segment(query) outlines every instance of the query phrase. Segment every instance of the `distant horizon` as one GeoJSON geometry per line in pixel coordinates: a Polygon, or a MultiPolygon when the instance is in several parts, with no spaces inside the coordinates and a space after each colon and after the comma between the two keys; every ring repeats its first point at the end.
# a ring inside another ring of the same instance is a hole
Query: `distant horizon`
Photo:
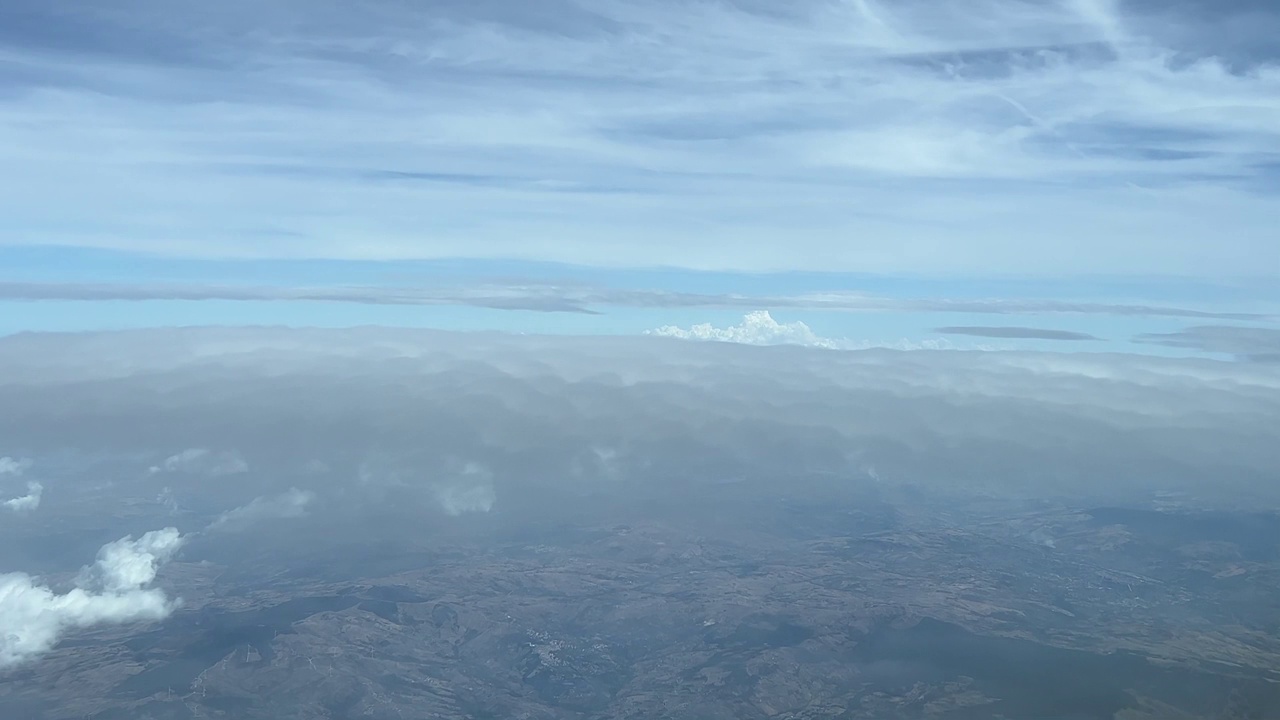
{"type": "Polygon", "coordinates": [[[330,0],[0,0],[0,562],[0,718],[392,720],[780,720],[1025,717],[1124,720],[1280,718],[1280,0],[330,0]]]}
{"type": "Polygon", "coordinates": [[[1013,348],[1050,349],[1052,341],[1140,354],[1196,350],[1175,335],[1201,326],[1258,327],[1247,347],[1280,330],[1280,251],[1274,216],[1280,192],[1280,8],[1261,0],[1147,2],[1143,0],[993,0],[980,6],[941,6],[916,0],[803,1],[778,8],[747,0],[696,3],[551,0],[535,7],[499,0],[450,0],[419,6],[386,0],[319,10],[307,3],[104,2],[71,7],[19,0],[0,8],[1,130],[7,179],[0,197],[0,333],[264,321],[288,325],[378,324],[560,333],[630,334],[707,325],[737,338],[745,315],[759,310],[841,344],[970,342],[976,335],[934,332],[943,327],[1023,327],[997,338],[1013,348]],[[828,312],[804,296],[832,292],[866,297],[853,314],[828,312]]]}

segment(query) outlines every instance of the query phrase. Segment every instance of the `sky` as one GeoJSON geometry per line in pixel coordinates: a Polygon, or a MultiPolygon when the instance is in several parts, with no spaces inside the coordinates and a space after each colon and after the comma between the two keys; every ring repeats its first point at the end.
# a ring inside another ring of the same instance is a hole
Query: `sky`
{"type": "Polygon", "coordinates": [[[183,325],[382,325],[563,334],[658,334],[759,344],[795,343],[829,347],[1103,350],[1264,360],[1274,356],[1280,311],[1280,45],[1280,9],[1267,0],[1190,1],[1000,0],[944,4],[911,0],[686,1],[514,0],[201,2],[187,0],[8,0],[0,12],[0,334],[183,325]]]}
{"type": "Polygon", "coordinates": [[[365,521],[388,506],[429,507],[443,519],[554,511],[555,494],[653,475],[678,499],[688,483],[807,473],[1009,494],[1132,499],[1171,489],[1229,505],[1273,505],[1280,347],[1280,10],[1274,0],[792,0],[272,0],[4,0],[0,10],[0,408],[0,668],[37,660],[78,629],[165,619],[180,606],[157,574],[182,551],[203,559],[253,545],[261,528],[301,527],[325,537],[332,519],[365,521]],[[99,526],[58,563],[36,531],[131,506],[150,514],[99,526]],[[293,430],[310,409],[328,418],[314,437],[293,430]],[[499,337],[418,331],[501,331],[499,337]]]}

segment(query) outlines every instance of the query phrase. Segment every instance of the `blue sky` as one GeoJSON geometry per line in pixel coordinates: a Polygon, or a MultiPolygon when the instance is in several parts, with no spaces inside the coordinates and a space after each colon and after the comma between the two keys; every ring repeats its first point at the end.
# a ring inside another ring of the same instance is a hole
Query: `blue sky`
{"type": "Polygon", "coordinates": [[[639,332],[669,325],[731,327],[755,309],[851,344],[950,342],[954,346],[1192,351],[1128,339],[1211,323],[1273,330],[1280,307],[1280,48],[1280,9],[1263,0],[1204,2],[813,0],[782,4],[745,0],[365,2],[115,0],[55,3],[9,0],[0,14],[0,333],[178,324],[391,324],[536,332],[639,332]],[[994,339],[935,330],[986,325],[1079,332],[1102,340],[994,339]]]}

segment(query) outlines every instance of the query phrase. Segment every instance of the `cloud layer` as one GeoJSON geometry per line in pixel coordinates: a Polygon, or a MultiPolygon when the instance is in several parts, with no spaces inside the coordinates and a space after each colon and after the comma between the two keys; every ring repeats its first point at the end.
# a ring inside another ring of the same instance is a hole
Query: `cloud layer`
{"type": "Polygon", "coordinates": [[[151,300],[277,302],[304,301],[392,306],[463,306],[505,310],[523,310],[540,312],[597,313],[612,307],[637,308],[756,308],[860,311],[933,312],[1008,315],[1033,314],[1062,314],[1200,318],[1224,320],[1252,320],[1268,318],[1266,314],[1212,310],[1161,304],[1008,298],[977,299],[888,297],[849,291],[837,291],[773,295],[687,292],[600,287],[571,283],[560,284],[529,281],[424,287],[357,286],[337,287],[304,287],[189,284],[177,285],[0,282],[0,299],[22,300],[143,301],[151,300]]]}
{"type": "Polygon", "coordinates": [[[260,4],[108,0],[71,11],[39,0],[14,0],[0,10],[0,51],[5,62],[0,110],[8,181],[0,198],[7,243],[111,248],[202,257],[438,258],[477,255],[620,266],[669,265],[710,269],[1243,275],[1274,276],[1280,257],[1272,232],[1280,135],[1280,74],[1274,44],[1280,13],[1265,3],[1120,3],[1107,0],[986,0],[978,4],[801,0],[780,9],[742,0],[551,3],[532,15],[519,3],[407,3],[381,0],[319,12],[300,0],[260,4]]]}
{"type": "MultiPolygon", "coordinates": [[[[344,330],[186,329],[72,335],[28,335],[0,340],[0,370],[11,382],[0,386],[0,435],[17,446],[51,454],[72,446],[83,454],[147,458],[158,441],[169,447],[236,447],[259,472],[207,481],[201,476],[140,476],[140,497],[151,498],[164,486],[180,489],[188,512],[221,512],[247,493],[265,498],[238,515],[296,512],[300,484],[336,502],[306,506],[315,520],[291,524],[291,531],[319,533],[346,512],[401,513],[416,526],[437,513],[465,516],[501,508],[501,519],[552,514],[573,505],[563,498],[606,496],[622,504],[660,497],[684,498],[703,483],[753,482],[768,488],[794,477],[863,478],[871,466],[882,482],[944,493],[966,489],[1002,495],[1094,497],[1138,502],[1158,491],[1192,492],[1199,502],[1280,503],[1272,477],[1280,457],[1271,430],[1280,414],[1280,379],[1273,364],[1096,353],[835,351],[787,344],[765,349],[742,342],[696,342],[667,337],[549,337],[365,328],[344,330]],[[100,411],[90,417],[78,411],[90,397],[100,411]],[[303,469],[318,459],[326,469],[316,474],[303,469]],[[144,421],[148,433],[119,432],[144,421]]],[[[802,329],[758,315],[754,323],[733,326],[727,337],[759,342],[812,340],[802,329]]],[[[714,327],[701,334],[715,340],[727,329],[714,327]]]]}
{"type": "Polygon", "coordinates": [[[1197,326],[1171,333],[1145,333],[1134,338],[1135,342],[1201,350],[1209,352],[1233,354],[1243,359],[1263,362],[1280,362],[1280,329],[1257,327],[1229,326],[1197,326]]]}
{"type": "Polygon", "coordinates": [[[170,560],[185,540],[174,527],[147,533],[136,539],[125,537],[102,547],[93,566],[83,569],[78,587],[60,595],[24,573],[0,574],[0,668],[11,666],[36,657],[52,649],[66,632],[97,625],[159,620],[169,615],[174,605],[161,590],[147,587],[154,581],[159,567],[170,560]]]}
{"type": "Polygon", "coordinates": [[[936,328],[935,333],[950,334],[994,338],[1025,339],[1057,340],[1068,341],[1099,340],[1100,338],[1090,334],[1078,332],[1039,328],[1004,326],[995,327],[987,326],[948,326],[936,328]]]}

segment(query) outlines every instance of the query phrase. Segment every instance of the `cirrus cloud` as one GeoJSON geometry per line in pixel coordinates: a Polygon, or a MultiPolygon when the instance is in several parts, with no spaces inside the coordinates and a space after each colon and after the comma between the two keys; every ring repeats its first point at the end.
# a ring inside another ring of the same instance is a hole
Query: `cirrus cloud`
{"type": "Polygon", "coordinates": [[[950,334],[992,338],[1031,339],[1070,341],[1100,340],[1100,338],[1087,333],[1051,329],[1007,326],[949,326],[936,328],[935,332],[943,334],[950,334]]]}
{"type": "Polygon", "coordinates": [[[0,50],[12,71],[0,114],[11,181],[0,198],[10,243],[107,248],[198,257],[525,258],[605,266],[672,265],[700,269],[1059,273],[1274,276],[1280,255],[1271,231],[1280,138],[1280,67],[1273,43],[1280,12],[1257,4],[1144,4],[1086,0],[996,0],[944,6],[922,0],[789,3],[783,11],[730,0],[555,3],[534,19],[516,3],[403,3],[384,0],[317,13],[308,2],[225,3],[214,13],[196,0],[97,3],[75,15],[38,0],[14,0],[0,24],[0,50]]]}

